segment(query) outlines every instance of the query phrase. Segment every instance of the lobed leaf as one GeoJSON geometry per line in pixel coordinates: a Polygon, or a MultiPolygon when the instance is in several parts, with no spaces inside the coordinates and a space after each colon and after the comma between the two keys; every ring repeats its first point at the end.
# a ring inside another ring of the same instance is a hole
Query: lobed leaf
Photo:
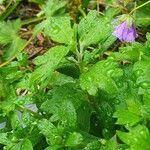
{"type": "Polygon", "coordinates": [[[34,82],[38,82],[38,83],[48,78],[51,78],[52,75],[55,70],[58,66],[58,65],[65,56],[69,51],[69,47],[61,46],[57,46],[55,47],[54,47],[50,49],[45,54],[41,56],[37,56],[39,57],[35,58],[34,63],[38,66],[32,74],[30,79],[30,83],[33,84],[34,82]]]}
{"type": "Polygon", "coordinates": [[[106,17],[104,17],[100,16],[98,12],[96,11],[90,11],[86,18],[83,18],[80,22],[78,28],[79,40],[80,44],[84,47],[84,46],[88,46],[92,44],[96,44],[100,42],[100,43],[104,42],[107,38],[111,36],[112,28],[112,26],[110,24],[110,20],[106,17]]]}
{"type": "Polygon", "coordinates": [[[130,149],[134,149],[139,150],[143,149],[144,150],[148,150],[150,146],[149,139],[150,141],[150,134],[148,130],[148,128],[143,125],[137,125],[139,126],[134,127],[129,130],[129,132],[125,133],[127,132],[118,131],[117,134],[120,139],[129,146],[130,149]]]}
{"type": "Polygon", "coordinates": [[[117,86],[113,78],[119,77],[123,75],[123,73],[121,69],[119,68],[117,63],[111,60],[102,60],[104,61],[100,61],[90,68],[90,70],[82,74],[81,73],[80,80],[81,89],[86,90],[90,93],[88,94],[95,95],[97,93],[98,89],[98,88],[107,92],[110,94],[113,94],[117,92],[117,86]]]}
{"type": "Polygon", "coordinates": [[[21,25],[21,21],[19,20],[15,20],[17,21],[10,21],[4,22],[0,22],[0,30],[1,28],[0,33],[0,44],[7,44],[12,42],[17,36],[19,29],[20,31],[21,25]]]}

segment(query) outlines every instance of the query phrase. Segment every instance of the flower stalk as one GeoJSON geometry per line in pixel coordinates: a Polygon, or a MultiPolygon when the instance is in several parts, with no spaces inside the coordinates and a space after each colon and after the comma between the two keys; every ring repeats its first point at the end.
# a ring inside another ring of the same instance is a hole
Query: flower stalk
{"type": "Polygon", "coordinates": [[[141,5],[134,8],[129,14],[131,14],[138,9],[150,3],[150,0],[146,2],[141,5]]]}

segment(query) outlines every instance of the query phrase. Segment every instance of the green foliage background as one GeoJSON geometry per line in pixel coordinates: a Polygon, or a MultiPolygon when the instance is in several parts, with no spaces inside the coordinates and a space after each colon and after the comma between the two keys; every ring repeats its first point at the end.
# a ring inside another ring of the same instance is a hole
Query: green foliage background
{"type": "MultiPolygon", "coordinates": [[[[39,6],[40,11],[33,20],[11,19],[8,18],[22,1],[17,0],[12,2],[6,10],[0,14],[0,49],[3,53],[0,57],[0,148],[7,150],[104,150],[150,150],[150,49],[150,34],[148,31],[150,24],[150,20],[144,18],[150,18],[149,10],[150,5],[145,6],[145,8],[140,8],[134,16],[139,33],[143,35],[144,40],[132,43],[119,43],[112,35],[114,28],[112,23],[117,16],[122,14],[121,8],[111,7],[111,5],[116,5],[118,1],[104,1],[108,5],[100,14],[96,9],[96,1],[83,0],[81,6],[78,8],[77,23],[69,16],[69,10],[67,6],[70,1],[56,0],[30,0],[29,3],[34,3],[39,6]],[[44,37],[53,41],[54,46],[46,49],[45,53],[36,57],[32,61],[32,67],[30,66],[29,57],[25,50],[30,42],[37,37],[38,33],[42,33],[44,37]],[[32,24],[33,29],[31,38],[29,40],[22,38],[20,34],[21,28],[28,24],[32,24]],[[92,9],[86,9],[92,5],[92,9]],[[118,43],[120,45],[114,50],[118,43]]],[[[135,1],[126,0],[123,5],[130,9],[134,6],[135,1]]],[[[2,0],[0,4],[7,5],[7,1],[2,0]]],[[[145,1],[137,1],[137,5],[143,4],[145,1]]]]}

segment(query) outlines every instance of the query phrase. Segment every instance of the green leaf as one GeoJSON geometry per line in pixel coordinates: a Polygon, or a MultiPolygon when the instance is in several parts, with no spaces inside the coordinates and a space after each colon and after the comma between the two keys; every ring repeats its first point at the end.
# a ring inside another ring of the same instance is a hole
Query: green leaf
{"type": "Polygon", "coordinates": [[[78,28],[79,40],[80,44],[84,47],[84,46],[88,46],[92,44],[95,44],[99,42],[104,42],[110,35],[111,37],[112,27],[110,24],[110,20],[108,18],[100,16],[98,12],[96,11],[90,11],[86,18],[83,18],[80,22],[78,28]]]}
{"type": "Polygon", "coordinates": [[[82,5],[84,6],[82,7],[87,7],[90,1],[91,0],[83,0],[82,5]]]}
{"type": "Polygon", "coordinates": [[[114,78],[122,76],[123,74],[122,70],[119,68],[117,63],[111,60],[104,60],[97,63],[89,69],[90,70],[86,72],[82,74],[81,73],[80,79],[80,83],[81,87],[83,90],[87,90],[91,95],[95,95],[98,90],[98,88],[107,92],[110,94],[113,94],[117,92],[117,85],[116,85],[114,80],[112,79],[114,78]]]}
{"type": "MultiPolygon", "coordinates": [[[[114,21],[114,17],[119,16],[117,15],[121,12],[120,8],[108,7],[105,11],[105,13],[106,17],[114,21]]],[[[113,1],[114,3],[114,0],[113,1]]],[[[116,1],[117,0],[115,0],[115,1],[116,1]]],[[[107,2],[107,3],[108,3],[109,2],[107,2]]],[[[106,1],[107,1],[107,0],[106,0],[106,1]]]]}
{"type": "Polygon", "coordinates": [[[139,122],[140,120],[141,122],[141,117],[127,110],[119,110],[115,112],[114,115],[115,118],[118,118],[117,122],[116,123],[116,124],[120,124],[124,125],[128,124],[128,125],[132,126],[139,122]]]}
{"type": "MultiPolygon", "coordinates": [[[[59,120],[67,126],[72,126],[72,127],[76,126],[77,121],[77,117],[79,119],[78,121],[82,123],[83,119],[88,121],[88,115],[87,118],[81,118],[84,117],[77,113],[79,112],[82,112],[84,116],[86,115],[85,112],[88,113],[89,115],[89,109],[84,110],[82,111],[79,109],[83,109],[82,107],[86,97],[85,93],[81,90],[74,84],[64,84],[64,85],[57,87],[50,91],[51,96],[52,97],[47,100],[41,105],[41,109],[45,112],[49,114],[53,114],[52,118],[51,116],[51,121],[58,120],[59,120]],[[78,110],[77,112],[75,111],[78,110]]],[[[87,124],[86,129],[88,126],[87,124]]],[[[83,125],[82,126],[83,128],[83,125]]]]}
{"type": "Polygon", "coordinates": [[[29,139],[25,139],[22,143],[21,150],[33,150],[33,147],[31,141],[29,139]]]}
{"type": "Polygon", "coordinates": [[[17,21],[10,21],[4,22],[0,22],[0,30],[1,28],[0,33],[0,43],[3,44],[7,44],[12,42],[17,36],[18,30],[19,32],[21,25],[21,21],[19,20],[15,20],[17,21]]]}
{"type": "Polygon", "coordinates": [[[61,103],[64,101],[71,101],[76,109],[80,108],[81,105],[84,101],[86,97],[85,93],[76,86],[76,84],[64,84],[64,85],[57,87],[56,87],[52,90],[49,92],[52,94],[52,98],[50,99],[49,99],[43,103],[41,107],[43,111],[46,111],[48,113],[57,112],[54,110],[53,112],[53,108],[58,107],[60,105],[61,108],[61,103]]]}
{"type": "Polygon", "coordinates": [[[10,46],[6,48],[8,49],[5,50],[7,50],[5,55],[5,59],[8,59],[14,56],[20,52],[21,52],[24,47],[25,43],[25,40],[24,40],[19,37],[15,37],[15,38],[12,42],[10,46]]]}
{"type": "MultiPolygon", "coordinates": [[[[61,14],[64,13],[63,9],[66,4],[65,2],[58,0],[48,0],[42,7],[42,12],[41,10],[40,14],[45,14],[47,19],[36,25],[33,32],[33,35],[36,36],[39,32],[44,31],[45,35],[49,35],[54,36],[55,40],[57,41],[58,39],[61,40],[60,38],[50,33],[50,32],[54,32],[52,33],[56,34],[56,31],[58,35],[58,32],[65,33],[64,28],[67,27],[65,26],[70,27],[70,24],[65,24],[69,22],[65,21],[67,22],[63,22],[61,21],[63,17],[59,15],[63,15],[61,14]],[[55,18],[55,17],[57,17],[56,21],[55,18]],[[60,22],[59,20],[60,18],[60,22]]],[[[43,1],[39,0],[32,0],[35,2],[43,4],[43,1]]],[[[68,17],[64,17],[64,19],[70,18],[68,17]]],[[[66,33],[67,35],[67,32],[66,33]]]]}
{"type": "Polygon", "coordinates": [[[57,150],[62,146],[58,145],[53,145],[55,146],[50,146],[43,150],[57,150]]]}
{"type": "Polygon", "coordinates": [[[58,11],[59,10],[65,6],[67,4],[65,2],[58,0],[48,0],[44,6],[43,4],[43,10],[47,17],[50,17],[56,14],[58,11]]]}
{"type": "Polygon", "coordinates": [[[138,62],[134,64],[134,66],[133,70],[137,78],[137,82],[136,80],[137,85],[143,89],[146,90],[150,89],[150,73],[149,58],[148,60],[144,60],[138,61],[138,62]]]}
{"type": "Polygon", "coordinates": [[[117,142],[116,137],[111,138],[108,142],[107,142],[105,147],[104,150],[116,150],[117,148],[117,142]]]}
{"type": "Polygon", "coordinates": [[[11,125],[13,130],[18,130],[16,129],[20,130],[19,129],[24,127],[25,126],[22,120],[22,113],[19,111],[15,111],[11,116],[11,125]]]}
{"type": "Polygon", "coordinates": [[[43,119],[39,122],[38,127],[42,134],[46,136],[46,137],[50,137],[54,134],[57,133],[57,128],[49,121],[45,119],[43,119]]]}
{"type": "Polygon", "coordinates": [[[53,40],[57,42],[66,44],[71,45],[73,42],[74,31],[73,30],[71,27],[71,25],[70,18],[68,17],[53,17],[51,18],[50,18],[49,22],[49,26],[46,27],[44,31],[44,35],[48,36],[53,40]]]}
{"type": "Polygon", "coordinates": [[[134,62],[138,61],[140,59],[142,51],[146,48],[141,44],[136,42],[131,45],[125,47],[121,47],[119,52],[116,52],[112,53],[112,56],[117,60],[122,60],[120,61],[125,60],[126,60],[134,62]]]}
{"type": "Polygon", "coordinates": [[[139,125],[133,128],[130,128],[129,132],[126,133],[126,132],[117,131],[117,134],[120,139],[130,147],[130,149],[141,150],[148,150],[150,147],[150,134],[148,128],[142,125],[139,125]]]}
{"type": "Polygon", "coordinates": [[[7,136],[9,135],[6,133],[0,133],[0,144],[6,145],[10,142],[7,136]]]}
{"type": "Polygon", "coordinates": [[[64,101],[61,105],[60,109],[58,109],[58,115],[60,119],[61,122],[62,120],[62,124],[63,124],[68,127],[75,127],[77,122],[77,116],[76,111],[74,107],[74,106],[71,101],[64,101]]]}
{"type": "MultiPolygon", "coordinates": [[[[137,25],[143,27],[143,26],[146,27],[150,25],[150,14],[149,7],[150,9],[150,4],[146,5],[142,8],[137,10],[136,13],[136,20],[135,20],[137,25]]],[[[139,6],[141,4],[140,2],[139,6]]],[[[143,1],[142,2],[143,4],[143,1]]]]}
{"type": "Polygon", "coordinates": [[[78,145],[81,144],[82,140],[83,142],[83,138],[81,134],[76,132],[74,132],[70,134],[67,138],[65,142],[65,146],[69,147],[73,147],[78,145]]]}
{"type": "Polygon", "coordinates": [[[7,97],[8,92],[9,88],[7,88],[8,86],[6,81],[3,77],[3,75],[2,77],[0,73],[0,99],[6,97],[7,97]]]}
{"type": "Polygon", "coordinates": [[[87,144],[87,146],[82,150],[100,150],[101,149],[101,145],[100,141],[93,141],[87,144]]]}
{"type": "Polygon", "coordinates": [[[116,124],[120,124],[125,125],[132,126],[136,124],[142,120],[142,114],[141,109],[142,111],[142,105],[139,101],[138,99],[134,99],[129,97],[130,98],[126,100],[126,102],[127,108],[123,110],[121,109],[117,110],[114,114],[114,117],[119,119],[117,120],[116,124]]]}
{"type": "Polygon", "coordinates": [[[50,24],[49,20],[45,20],[35,26],[33,30],[33,36],[36,37],[38,33],[42,32],[45,28],[49,28],[50,24]]]}
{"type": "Polygon", "coordinates": [[[68,45],[72,45],[74,41],[73,40],[74,32],[72,28],[71,29],[71,25],[70,18],[68,17],[52,17],[50,18],[48,19],[50,20],[46,20],[40,23],[36,26],[35,27],[33,32],[34,36],[38,34],[37,33],[41,32],[43,30],[44,35],[51,38],[52,40],[57,42],[59,43],[63,43],[68,45]]]}
{"type": "MultiPolygon", "coordinates": [[[[146,42],[146,46],[149,50],[150,45],[150,33],[149,31],[146,35],[147,40],[146,42]]],[[[150,53],[149,51],[148,52],[150,53]]]]}
{"type": "Polygon", "coordinates": [[[81,102],[78,100],[83,100],[79,98],[80,92],[79,94],[74,93],[74,97],[75,96],[74,98],[72,94],[71,96],[71,92],[73,92],[72,88],[71,90],[67,89],[68,88],[62,86],[61,88],[56,89],[56,90],[52,99],[48,100],[42,104],[41,109],[49,113],[51,113],[54,115],[51,118],[52,121],[55,117],[56,120],[60,120],[65,126],[74,127],[75,127],[77,120],[77,116],[76,112],[74,105],[79,108],[81,102]],[[74,104],[73,106],[73,102],[74,104]],[[70,94],[69,92],[70,91],[70,94]]]}
{"type": "Polygon", "coordinates": [[[52,144],[50,145],[55,145],[60,144],[61,140],[61,136],[58,134],[62,134],[60,133],[59,133],[57,128],[49,121],[45,119],[43,119],[38,123],[38,127],[40,131],[47,139],[48,143],[52,144]]]}
{"type": "Polygon", "coordinates": [[[139,99],[135,99],[135,100],[129,98],[126,102],[127,102],[127,105],[128,109],[130,112],[135,114],[139,116],[141,115],[141,111],[140,113],[141,109],[141,105],[143,104],[141,104],[139,99]]]}
{"type": "Polygon", "coordinates": [[[144,75],[144,74],[148,73],[150,68],[149,63],[149,59],[147,60],[142,60],[135,63],[134,66],[133,70],[137,78],[144,75]]]}
{"type": "Polygon", "coordinates": [[[90,123],[91,119],[90,121],[91,117],[92,111],[89,104],[88,103],[87,101],[86,103],[84,102],[85,103],[81,105],[79,109],[77,109],[77,119],[79,128],[83,131],[88,132],[89,132],[90,128],[90,123]]]}
{"type": "Polygon", "coordinates": [[[54,72],[53,77],[52,75],[51,82],[50,80],[51,85],[55,86],[55,85],[59,86],[69,83],[74,83],[77,81],[75,79],[71,77],[64,74],[62,74],[58,72],[54,72]]]}
{"type": "Polygon", "coordinates": [[[21,146],[22,142],[18,142],[20,143],[16,143],[11,149],[12,150],[21,150],[21,146]]]}
{"type": "Polygon", "coordinates": [[[5,95],[6,93],[5,97],[1,97],[4,98],[4,101],[0,101],[1,102],[0,107],[2,117],[3,116],[7,115],[11,112],[14,111],[15,107],[15,106],[14,102],[16,98],[16,94],[14,89],[13,89],[11,85],[10,87],[5,79],[4,82],[6,81],[7,84],[6,85],[4,83],[4,86],[6,86],[6,88],[5,93],[6,91],[5,95]]]}
{"type": "Polygon", "coordinates": [[[58,65],[68,52],[69,51],[69,47],[61,46],[58,46],[54,47],[50,49],[45,54],[34,59],[34,63],[38,66],[32,74],[30,79],[30,83],[33,84],[34,82],[38,82],[38,83],[48,78],[52,78],[51,77],[54,71],[58,66],[58,65]]]}
{"type": "Polygon", "coordinates": [[[144,103],[141,109],[141,110],[143,117],[143,118],[150,119],[150,95],[149,91],[148,91],[144,93],[143,100],[144,103]]]}
{"type": "Polygon", "coordinates": [[[107,50],[108,50],[109,47],[113,45],[112,44],[116,41],[116,38],[112,36],[109,36],[104,42],[99,44],[99,46],[102,51],[103,52],[107,50]]]}

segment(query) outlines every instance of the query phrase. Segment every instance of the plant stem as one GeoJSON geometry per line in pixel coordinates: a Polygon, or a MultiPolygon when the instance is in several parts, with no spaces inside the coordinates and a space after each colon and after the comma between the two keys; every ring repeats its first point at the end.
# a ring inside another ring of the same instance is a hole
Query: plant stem
{"type": "MultiPolygon", "coordinates": [[[[13,60],[15,59],[17,55],[16,55],[12,57],[7,61],[1,64],[0,63],[0,68],[7,65],[13,60]]],[[[32,36],[26,43],[23,47],[20,52],[24,50],[31,41],[32,40],[32,36]]]]}
{"type": "Polygon", "coordinates": [[[45,16],[43,17],[34,18],[22,21],[22,25],[21,23],[22,26],[27,25],[33,23],[38,22],[47,18],[45,16]]]}
{"type": "Polygon", "coordinates": [[[150,3],[150,0],[146,2],[141,5],[134,8],[129,14],[131,14],[138,9],[150,3]]]}
{"type": "Polygon", "coordinates": [[[86,14],[82,8],[81,9],[81,5],[78,9],[80,13],[81,13],[84,18],[86,18],[86,14]]]}
{"type": "Polygon", "coordinates": [[[14,0],[11,0],[6,7],[5,10],[9,8],[13,1],[14,0]]]}
{"type": "Polygon", "coordinates": [[[15,4],[12,4],[12,0],[11,3],[9,3],[6,10],[5,9],[5,13],[4,11],[0,17],[0,20],[5,20],[15,9],[17,7],[21,1],[22,0],[18,0],[18,2],[17,0],[15,4]]]}
{"type": "Polygon", "coordinates": [[[83,59],[84,51],[84,46],[82,45],[80,45],[79,49],[77,51],[78,65],[81,73],[82,71],[83,73],[84,65],[83,59]]]}

